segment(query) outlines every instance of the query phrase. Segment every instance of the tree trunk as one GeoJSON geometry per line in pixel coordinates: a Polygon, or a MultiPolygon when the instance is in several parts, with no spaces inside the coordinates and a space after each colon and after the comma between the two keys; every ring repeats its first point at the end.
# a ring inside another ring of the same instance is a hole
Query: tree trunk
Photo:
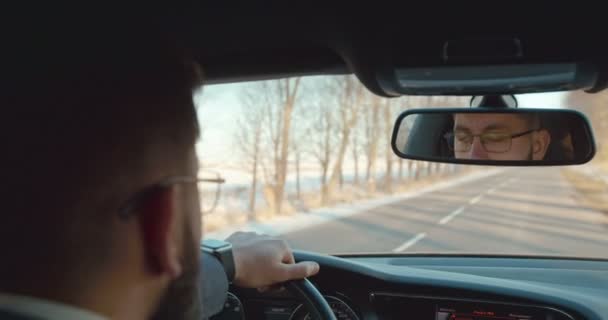
{"type": "Polygon", "coordinates": [[[380,122],[379,124],[380,119],[379,115],[380,111],[380,101],[377,99],[372,107],[371,131],[370,133],[371,140],[369,144],[368,162],[366,170],[366,177],[368,189],[367,191],[371,193],[375,191],[376,169],[376,165],[378,154],[379,132],[380,122]]]}
{"type": "Polygon", "coordinates": [[[249,198],[249,203],[248,207],[249,211],[248,220],[255,220],[256,205],[258,182],[258,169],[260,158],[260,144],[262,129],[260,122],[255,126],[253,137],[253,141],[251,141],[253,145],[252,155],[252,178],[250,191],[249,198]]]}
{"type": "Polygon", "coordinates": [[[413,176],[413,167],[414,161],[412,160],[407,160],[408,162],[408,180],[412,178],[413,176]]]}
{"type": "MultiPolygon", "coordinates": [[[[392,179],[393,181],[392,172],[392,166],[393,162],[391,145],[390,140],[387,140],[385,153],[386,157],[386,172],[384,184],[385,189],[387,193],[392,193],[392,179]]],[[[389,100],[386,100],[384,108],[384,120],[385,136],[390,138],[392,126],[391,125],[392,120],[390,107],[391,107],[389,100]]]]}
{"type": "Polygon", "coordinates": [[[322,185],[326,185],[327,183],[328,163],[323,162],[325,163],[322,163],[322,168],[321,183],[322,185]]]}
{"type": "Polygon", "coordinates": [[[332,173],[329,180],[327,189],[328,197],[332,194],[334,189],[339,183],[342,167],[343,162],[348,144],[348,139],[350,135],[350,128],[343,130],[343,134],[340,145],[337,158],[333,168],[332,173]]]}
{"type": "Polygon", "coordinates": [[[286,83],[285,82],[286,88],[285,87],[286,96],[285,107],[283,111],[283,125],[281,131],[281,142],[278,169],[277,182],[275,186],[275,209],[277,214],[281,214],[287,173],[287,168],[289,152],[289,139],[291,128],[291,124],[292,114],[294,109],[296,96],[300,80],[300,78],[296,78],[294,85],[292,90],[290,83],[290,79],[285,79],[286,83]]]}
{"type": "Polygon", "coordinates": [[[328,204],[329,200],[328,195],[327,184],[327,176],[329,163],[325,162],[322,162],[321,165],[322,169],[321,180],[321,201],[322,205],[324,205],[328,204]]]}
{"type": "Polygon", "coordinates": [[[301,195],[300,176],[300,153],[298,149],[296,152],[296,164],[295,162],[296,168],[296,189],[297,199],[299,200],[301,199],[301,195]]]}
{"type": "Polygon", "coordinates": [[[329,202],[330,201],[328,191],[328,186],[327,184],[323,184],[321,187],[321,204],[323,205],[327,205],[329,202]]]}
{"type": "Polygon", "coordinates": [[[366,182],[368,183],[374,180],[374,171],[376,159],[376,155],[375,152],[371,152],[368,156],[366,170],[366,182]]]}
{"type": "Polygon", "coordinates": [[[398,174],[399,180],[400,181],[402,181],[403,177],[403,164],[404,160],[401,158],[400,157],[398,165],[398,169],[399,175],[398,174]]]}
{"type": "Polygon", "coordinates": [[[440,163],[430,163],[430,164],[432,168],[432,174],[436,175],[440,174],[440,163]]]}
{"type": "Polygon", "coordinates": [[[323,128],[324,132],[324,135],[322,147],[322,157],[321,165],[322,169],[321,186],[321,202],[323,206],[329,203],[328,184],[327,178],[331,157],[332,147],[331,143],[332,133],[332,118],[330,113],[326,111],[323,117],[325,124],[323,128]]]}
{"type": "Polygon", "coordinates": [[[386,173],[385,178],[384,185],[386,192],[391,193],[393,192],[393,185],[392,166],[392,160],[389,156],[387,159],[386,166],[386,173]]]}
{"type": "Polygon", "coordinates": [[[249,198],[249,220],[253,220],[255,215],[256,198],[257,186],[257,165],[258,167],[257,159],[257,155],[258,154],[254,155],[254,160],[252,168],[252,177],[251,188],[249,198]]]}
{"type": "Polygon", "coordinates": [[[359,170],[358,155],[354,160],[354,185],[359,185],[359,170]]]}
{"type": "Polygon", "coordinates": [[[343,95],[341,115],[342,123],[342,134],[338,153],[327,188],[327,194],[330,198],[339,182],[343,164],[350,138],[351,132],[357,122],[358,118],[356,110],[356,106],[352,106],[358,103],[363,93],[363,86],[358,85],[355,91],[352,87],[356,85],[354,79],[349,79],[345,91],[343,95]],[[355,94],[355,99],[351,100],[351,94],[355,94]]]}
{"type": "Polygon", "coordinates": [[[333,169],[327,187],[327,197],[330,198],[339,182],[342,169],[342,165],[345,157],[346,151],[348,144],[351,131],[353,125],[356,121],[356,117],[354,115],[345,125],[345,129],[343,129],[341,142],[333,169]]]}
{"type": "Polygon", "coordinates": [[[353,153],[354,169],[353,185],[359,185],[359,164],[358,160],[359,158],[358,145],[358,141],[356,133],[353,137],[353,145],[352,149],[353,153]]]}

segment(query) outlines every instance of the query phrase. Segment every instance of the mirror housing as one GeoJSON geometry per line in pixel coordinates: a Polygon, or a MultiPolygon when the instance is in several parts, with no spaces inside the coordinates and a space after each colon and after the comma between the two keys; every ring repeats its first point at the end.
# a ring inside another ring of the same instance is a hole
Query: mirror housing
{"type": "Polygon", "coordinates": [[[393,132],[391,142],[393,150],[397,156],[408,159],[449,163],[520,166],[570,165],[587,163],[595,156],[596,149],[591,127],[587,118],[581,112],[565,109],[536,109],[528,108],[518,109],[506,108],[502,109],[482,108],[447,108],[443,109],[432,108],[407,110],[398,117],[393,132]]]}
{"type": "Polygon", "coordinates": [[[595,86],[599,74],[597,68],[591,64],[570,62],[570,63],[538,64],[505,64],[483,65],[444,65],[424,67],[389,67],[377,72],[377,81],[384,93],[390,96],[409,95],[474,95],[497,94],[512,94],[589,89],[595,86]]]}

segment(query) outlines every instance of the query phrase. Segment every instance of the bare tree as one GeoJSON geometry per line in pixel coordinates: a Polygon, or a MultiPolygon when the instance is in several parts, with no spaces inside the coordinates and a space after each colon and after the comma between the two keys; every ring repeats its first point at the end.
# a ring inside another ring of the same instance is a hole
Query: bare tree
{"type": "Polygon", "coordinates": [[[296,177],[296,197],[299,201],[301,198],[301,170],[302,158],[303,146],[298,143],[298,139],[293,137],[289,147],[290,149],[290,153],[293,158],[293,163],[295,171],[296,177]]]}
{"type": "Polygon", "coordinates": [[[236,140],[239,144],[238,149],[243,155],[246,165],[250,167],[251,177],[251,183],[249,192],[248,209],[250,215],[250,219],[254,218],[256,207],[256,198],[259,180],[258,171],[261,159],[260,160],[262,137],[262,119],[264,115],[261,106],[263,102],[258,97],[258,93],[249,89],[243,96],[244,97],[242,102],[243,108],[240,119],[238,120],[237,131],[235,136],[236,140]]]}
{"type": "Polygon", "coordinates": [[[586,93],[583,91],[575,91],[567,93],[566,100],[567,104],[573,108],[584,113],[588,118],[593,128],[596,139],[597,147],[597,152],[596,159],[603,160],[608,159],[608,147],[607,149],[603,138],[608,136],[608,112],[605,107],[608,103],[608,93],[604,92],[593,94],[586,93]]]}
{"type": "Polygon", "coordinates": [[[281,129],[281,139],[280,164],[278,170],[278,179],[275,193],[277,200],[277,209],[280,213],[283,196],[287,173],[287,167],[289,152],[289,142],[292,114],[295,107],[295,103],[300,81],[300,78],[296,78],[293,82],[289,79],[278,80],[277,86],[283,106],[283,125],[281,129]]]}
{"type": "Polygon", "coordinates": [[[362,140],[360,136],[361,135],[360,130],[360,126],[356,126],[353,130],[352,137],[352,141],[351,148],[353,160],[354,168],[354,174],[353,185],[359,185],[359,162],[361,147],[360,145],[362,140]]]}
{"type": "Polygon", "coordinates": [[[392,169],[393,161],[395,156],[392,151],[390,139],[393,127],[392,125],[394,120],[394,106],[391,100],[386,99],[383,107],[384,125],[384,135],[383,133],[386,149],[385,147],[386,170],[384,182],[384,187],[386,192],[393,193],[393,176],[392,169]]]}
{"type": "Polygon", "coordinates": [[[295,167],[296,179],[296,196],[299,201],[301,198],[301,169],[303,154],[311,147],[311,140],[309,137],[309,124],[307,124],[308,114],[306,109],[299,108],[293,115],[295,122],[292,126],[292,133],[290,136],[291,141],[289,144],[290,152],[293,157],[293,162],[295,167]]]}
{"type": "Polygon", "coordinates": [[[300,148],[296,148],[295,151],[296,161],[295,159],[296,171],[296,189],[297,199],[300,200],[301,198],[301,170],[300,172],[301,166],[301,155],[300,148]]]}
{"type": "Polygon", "coordinates": [[[380,111],[382,102],[380,97],[375,97],[370,100],[370,105],[365,106],[365,144],[364,142],[366,158],[366,181],[367,189],[370,193],[375,191],[376,165],[378,154],[378,147],[380,135],[380,111]]]}
{"type": "MultiPolygon", "coordinates": [[[[274,183],[277,179],[277,174],[276,169],[278,160],[280,139],[279,135],[281,123],[281,113],[273,96],[272,90],[270,82],[261,82],[253,85],[252,91],[259,96],[261,100],[262,118],[261,122],[262,130],[262,152],[260,164],[264,174],[264,180],[269,183],[274,183]]],[[[268,204],[272,206],[275,200],[267,199],[269,203],[268,204]]]]}
{"type": "MultiPolygon", "coordinates": [[[[399,99],[392,103],[394,115],[394,120],[401,113],[408,109],[410,109],[412,105],[412,97],[404,97],[399,99]]],[[[404,172],[404,167],[407,166],[408,177],[411,177],[412,173],[413,160],[407,160],[407,163],[403,158],[399,158],[398,167],[398,180],[401,181],[403,180],[404,172]]],[[[409,128],[404,121],[399,129],[399,134],[397,137],[396,144],[399,146],[406,146],[409,133],[409,128]]],[[[388,131],[387,134],[392,135],[392,126],[389,133],[388,131]]],[[[385,117],[385,123],[387,120],[385,117]]],[[[393,124],[391,122],[391,127],[393,124]]],[[[391,138],[389,135],[389,139],[391,138]]]]}
{"type": "Polygon", "coordinates": [[[274,213],[281,213],[285,192],[285,185],[287,176],[291,127],[292,117],[296,102],[300,82],[300,78],[293,79],[284,79],[272,81],[261,82],[256,85],[257,91],[263,101],[262,134],[264,153],[266,157],[262,163],[262,167],[266,181],[265,196],[269,205],[274,213]]]}
{"type": "Polygon", "coordinates": [[[358,119],[359,104],[362,99],[364,93],[363,88],[356,78],[352,76],[336,78],[333,84],[333,88],[338,99],[339,109],[340,133],[340,140],[337,154],[330,179],[328,184],[327,191],[328,199],[334,193],[342,174],[343,164],[346,153],[350,140],[350,136],[353,129],[357,123],[358,119]]]}
{"type": "Polygon", "coordinates": [[[325,203],[327,199],[327,189],[329,169],[334,153],[336,131],[336,119],[334,106],[322,99],[317,105],[311,107],[309,119],[314,119],[310,124],[307,130],[308,139],[313,140],[310,149],[310,153],[318,163],[320,168],[320,177],[322,201],[325,203]]]}

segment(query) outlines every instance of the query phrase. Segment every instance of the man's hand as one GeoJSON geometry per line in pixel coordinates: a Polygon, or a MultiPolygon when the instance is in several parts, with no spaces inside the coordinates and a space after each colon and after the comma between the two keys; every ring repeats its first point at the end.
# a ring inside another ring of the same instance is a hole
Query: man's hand
{"type": "Polygon", "coordinates": [[[315,262],[303,262],[295,263],[293,254],[287,243],[283,240],[264,235],[259,235],[255,233],[236,232],[225,240],[232,244],[236,270],[234,284],[241,287],[264,289],[281,283],[289,280],[300,279],[314,275],[319,271],[319,265],[315,262]]]}

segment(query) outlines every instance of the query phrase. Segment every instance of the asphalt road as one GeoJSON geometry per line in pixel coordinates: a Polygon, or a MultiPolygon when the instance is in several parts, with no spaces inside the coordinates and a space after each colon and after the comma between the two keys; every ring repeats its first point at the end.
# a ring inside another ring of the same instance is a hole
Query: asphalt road
{"type": "Polygon", "coordinates": [[[519,254],[573,256],[608,258],[608,214],[597,211],[583,205],[579,200],[581,196],[573,186],[563,177],[559,168],[510,168],[498,174],[428,193],[402,201],[376,207],[358,214],[282,235],[294,248],[327,253],[381,252],[519,254]]]}

